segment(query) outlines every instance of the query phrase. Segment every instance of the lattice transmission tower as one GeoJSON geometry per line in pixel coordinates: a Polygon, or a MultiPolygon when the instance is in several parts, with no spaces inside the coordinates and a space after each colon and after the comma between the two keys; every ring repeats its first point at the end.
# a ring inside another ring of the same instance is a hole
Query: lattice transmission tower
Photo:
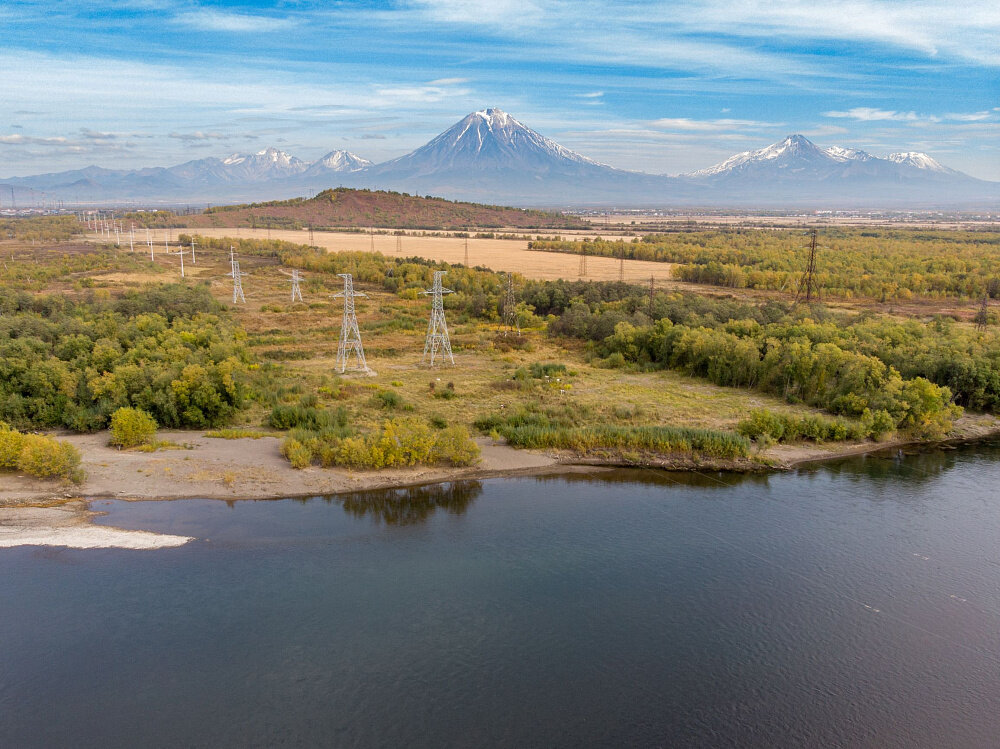
{"type": "Polygon", "coordinates": [[[973,321],[977,330],[985,331],[989,323],[989,294],[987,291],[984,295],[979,309],[973,318],[973,321]]]}
{"type": "Polygon", "coordinates": [[[429,365],[433,367],[440,352],[447,357],[450,363],[454,364],[451,346],[443,306],[443,295],[455,292],[442,286],[442,276],[447,272],[443,271],[434,271],[432,288],[421,293],[431,295],[432,301],[431,313],[427,335],[425,341],[425,347],[422,361],[427,361],[428,353],[430,357],[429,365]]]}
{"type": "Polygon", "coordinates": [[[587,274],[587,244],[583,241],[581,244],[581,250],[579,264],[579,270],[578,274],[579,278],[586,278],[587,274]]]}
{"type": "Polygon", "coordinates": [[[242,277],[250,274],[241,272],[239,262],[235,256],[234,249],[231,245],[231,272],[227,275],[233,277],[233,305],[240,301],[246,304],[246,300],[242,286],[242,277]]]}
{"type": "Polygon", "coordinates": [[[807,262],[807,267],[795,299],[796,303],[804,289],[805,295],[805,303],[810,303],[814,294],[816,262],[817,242],[817,229],[811,230],[811,239],[809,247],[809,254],[807,262]]]}
{"type": "Polygon", "coordinates": [[[367,365],[355,311],[355,298],[368,296],[363,293],[353,291],[353,274],[338,274],[344,281],[344,291],[334,294],[334,298],[343,298],[344,302],[341,331],[339,340],[336,366],[342,374],[349,369],[353,371],[359,371],[369,374],[375,374],[367,365]],[[350,366],[352,356],[356,359],[356,366],[350,366]]]}
{"type": "Polygon", "coordinates": [[[291,302],[299,301],[302,302],[303,300],[300,287],[300,283],[303,277],[298,269],[293,269],[290,273],[286,271],[280,271],[290,277],[289,280],[291,284],[291,302]]]}
{"type": "Polygon", "coordinates": [[[515,334],[520,336],[521,332],[517,320],[516,302],[513,287],[512,274],[506,273],[505,293],[502,306],[502,316],[503,322],[502,335],[515,334]]]}

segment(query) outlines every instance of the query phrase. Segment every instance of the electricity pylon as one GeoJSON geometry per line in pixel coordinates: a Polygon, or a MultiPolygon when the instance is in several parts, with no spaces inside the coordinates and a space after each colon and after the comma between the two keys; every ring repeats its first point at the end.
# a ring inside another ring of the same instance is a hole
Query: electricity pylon
{"type": "Polygon", "coordinates": [[[468,236],[466,236],[464,246],[464,264],[466,268],[470,268],[469,255],[469,247],[468,236]]]}
{"type": "Polygon", "coordinates": [[[246,299],[243,291],[241,278],[248,274],[240,271],[239,262],[235,256],[234,249],[231,245],[231,272],[227,275],[233,277],[233,305],[240,301],[246,304],[246,299]]]}
{"type": "Polygon", "coordinates": [[[981,331],[985,331],[989,323],[989,311],[988,307],[989,301],[989,295],[987,292],[983,297],[980,307],[973,319],[976,329],[981,331]]]}
{"type": "Polygon", "coordinates": [[[357,321],[354,301],[356,297],[366,297],[367,295],[354,291],[352,274],[338,274],[344,281],[344,291],[334,294],[334,298],[344,298],[342,324],[338,346],[336,366],[342,374],[349,369],[370,374],[375,374],[367,365],[357,321]],[[356,355],[357,365],[353,367],[349,367],[352,354],[356,355]]]}
{"type": "Polygon", "coordinates": [[[300,288],[300,282],[303,277],[298,269],[294,269],[290,272],[282,270],[281,272],[290,277],[290,281],[292,285],[291,290],[291,301],[294,302],[297,300],[301,302],[303,300],[300,288]]]}
{"type": "Polygon", "coordinates": [[[454,361],[443,307],[443,295],[455,292],[442,286],[442,277],[447,271],[434,271],[432,288],[421,293],[431,295],[432,299],[431,313],[422,362],[427,360],[429,353],[430,357],[429,363],[432,368],[440,350],[453,365],[454,361]]]}
{"type": "Polygon", "coordinates": [[[815,282],[816,256],[817,242],[817,229],[811,230],[811,239],[806,271],[796,295],[796,302],[804,287],[805,293],[805,303],[810,303],[812,299],[815,282]]]}
{"type": "Polygon", "coordinates": [[[512,277],[510,273],[506,274],[505,294],[502,309],[503,326],[502,331],[503,336],[516,333],[519,337],[521,333],[517,320],[516,302],[514,294],[512,277]]]}
{"type": "Polygon", "coordinates": [[[581,279],[587,277],[587,246],[585,242],[581,242],[581,250],[578,275],[581,279]]]}
{"type": "Polygon", "coordinates": [[[396,243],[395,248],[396,254],[401,254],[402,250],[401,236],[397,234],[396,239],[396,243]]]}

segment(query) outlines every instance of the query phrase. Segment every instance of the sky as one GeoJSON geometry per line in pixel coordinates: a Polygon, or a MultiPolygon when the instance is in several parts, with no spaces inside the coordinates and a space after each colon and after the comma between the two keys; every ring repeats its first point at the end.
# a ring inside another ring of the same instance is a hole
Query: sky
{"type": "Polygon", "coordinates": [[[741,151],[765,146],[797,132],[819,144],[858,147],[879,156],[898,151],[920,151],[975,177],[1000,181],[1000,6],[996,0],[768,0],[599,2],[595,0],[430,0],[245,3],[142,0],[31,2],[4,0],[0,14],[0,176],[19,176],[99,165],[110,169],[160,166],[274,146],[309,161],[339,147],[378,162],[412,151],[474,110],[497,106],[533,129],[593,159],[624,169],[673,174],[705,168],[741,151]]]}

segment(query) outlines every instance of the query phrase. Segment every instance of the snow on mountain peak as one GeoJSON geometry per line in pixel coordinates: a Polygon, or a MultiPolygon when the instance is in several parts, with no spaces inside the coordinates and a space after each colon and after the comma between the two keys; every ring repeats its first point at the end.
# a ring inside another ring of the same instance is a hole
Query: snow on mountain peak
{"type": "Polygon", "coordinates": [[[947,173],[951,171],[947,168],[925,153],[919,152],[901,152],[889,154],[886,159],[895,163],[905,165],[936,172],[947,173]]]}
{"type": "Polygon", "coordinates": [[[823,150],[827,155],[839,162],[856,161],[868,161],[877,158],[862,150],[853,148],[847,148],[839,146],[833,146],[823,150]]]}
{"type": "Polygon", "coordinates": [[[740,170],[750,164],[777,160],[792,157],[806,158],[813,161],[829,157],[814,144],[802,135],[794,134],[788,136],[780,142],[758,149],[739,153],[720,163],[706,169],[690,173],[688,176],[702,177],[740,170]]]}

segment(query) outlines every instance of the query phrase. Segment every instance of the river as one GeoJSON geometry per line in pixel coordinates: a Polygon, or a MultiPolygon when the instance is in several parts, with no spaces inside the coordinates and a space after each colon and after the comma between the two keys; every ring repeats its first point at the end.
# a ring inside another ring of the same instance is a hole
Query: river
{"type": "Polygon", "coordinates": [[[101,524],[193,536],[185,546],[151,551],[22,547],[0,552],[0,747],[346,746],[993,747],[1000,737],[1000,440],[952,449],[858,457],[781,474],[750,476],[623,471],[587,476],[501,479],[307,500],[130,502],[95,500],[101,524]]]}

